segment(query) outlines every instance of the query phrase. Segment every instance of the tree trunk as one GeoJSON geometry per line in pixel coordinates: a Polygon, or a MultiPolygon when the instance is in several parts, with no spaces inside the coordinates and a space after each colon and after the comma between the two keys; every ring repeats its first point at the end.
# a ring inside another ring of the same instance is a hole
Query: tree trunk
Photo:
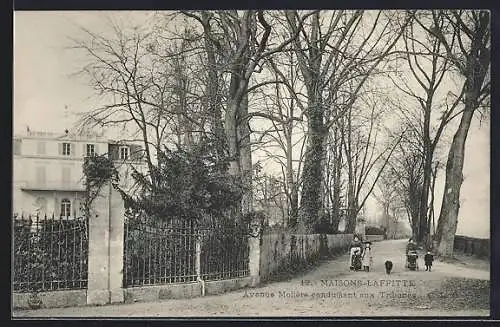
{"type": "Polygon", "coordinates": [[[290,227],[292,227],[293,228],[297,226],[298,220],[299,207],[298,194],[298,189],[295,183],[291,191],[290,202],[290,227]]]}
{"type": "Polygon", "coordinates": [[[468,108],[464,112],[458,129],[453,139],[448,156],[446,168],[446,175],[445,186],[441,210],[438,222],[437,233],[438,251],[439,255],[448,257],[453,255],[454,239],[457,227],[458,215],[460,204],[460,191],[463,180],[463,170],[465,143],[474,111],[468,108]]]}
{"type": "Polygon", "coordinates": [[[342,173],[343,153],[342,148],[343,144],[342,131],[342,119],[340,119],[338,124],[334,125],[334,164],[334,174],[333,188],[332,211],[332,226],[334,230],[338,232],[338,228],[341,218],[342,197],[341,196],[342,189],[341,184],[342,173]]]}
{"type": "Polygon", "coordinates": [[[354,191],[349,186],[348,195],[347,217],[345,232],[350,233],[354,233],[356,228],[356,224],[357,214],[359,210],[357,201],[356,200],[354,193],[354,191]]]}
{"type": "Polygon", "coordinates": [[[434,215],[435,184],[436,182],[437,172],[438,166],[436,165],[433,171],[432,175],[432,179],[430,191],[429,213],[428,216],[428,225],[427,223],[428,237],[426,243],[427,247],[432,247],[432,239],[434,235],[435,237],[434,215]]]}
{"type": "MultiPolygon", "coordinates": [[[[242,212],[244,215],[251,212],[253,207],[252,177],[252,160],[250,138],[249,118],[240,121],[238,128],[238,136],[240,147],[240,164],[242,181],[245,189],[244,189],[242,201],[242,212]]],[[[240,107],[239,114],[243,117],[248,116],[248,93],[243,98],[240,107]]]]}
{"type": "Polygon", "coordinates": [[[443,199],[438,223],[436,239],[438,250],[438,254],[445,257],[451,257],[453,253],[454,239],[457,227],[459,207],[460,207],[460,191],[463,180],[463,171],[465,144],[470,126],[475,110],[479,107],[481,95],[485,92],[489,92],[489,89],[483,90],[483,86],[490,62],[490,55],[489,40],[485,36],[491,27],[489,13],[484,11],[479,14],[474,26],[470,49],[467,53],[466,66],[460,66],[462,75],[466,78],[465,83],[465,104],[459,127],[453,138],[448,156],[446,168],[446,175],[443,199]]]}
{"type": "Polygon", "coordinates": [[[230,174],[234,176],[238,176],[240,171],[239,162],[239,149],[237,127],[237,118],[236,116],[238,108],[238,103],[234,100],[230,100],[225,116],[225,129],[227,145],[229,160],[229,170],[230,174]]]}
{"type": "MultiPolygon", "coordinates": [[[[312,27],[307,51],[309,56],[305,56],[306,50],[302,49],[298,39],[294,43],[294,49],[296,52],[300,69],[301,69],[307,91],[308,101],[307,113],[308,125],[308,143],[305,155],[302,176],[302,194],[300,208],[300,217],[298,229],[303,232],[310,232],[314,223],[318,220],[319,212],[321,208],[323,169],[322,165],[324,153],[324,138],[326,137],[324,127],[324,112],[322,92],[324,86],[320,78],[320,74],[322,55],[319,48],[320,26],[319,11],[313,15],[312,27]]],[[[290,16],[291,21],[295,21],[294,15],[290,16]]]]}
{"type": "Polygon", "coordinates": [[[355,189],[356,187],[353,157],[354,154],[352,150],[352,136],[351,113],[351,108],[347,114],[347,130],[345,131],[347,135],[347,139],[344,144],[346,153],[346,157],[348,169],[348,175],[347,198],[347,214],[346,229],[345,229],[347,233],[352,233],[355,231],[357,210],[357,205],[355,205],[356,200],[355,195],[355,189]]]}
{"type": "Polygon", "coordinates": [[[419,209],[419,213],[418,224],[419,222],[417,240],[418,244],[423,244],[426,242],[429,232],[427,227],[428,217],[427,215],[428,211],[429,192],[432,174],[432,156],[428,147],[424,145],[424,151],[425,155],[423,173],[423,184],[420,196],[419,209]]]}
{"type": "Polygon", "coordinates": [[[210,125],[211,131],[217,142],[217,149],[214,149],[219,157],[224,155],[224,149],[226,142],[224,135],[224,128],[222,122],[222,117],[220,105],[220,89],[219,91],[220,82],[218,73],[214,46],[211,40],[212,34],[210,23],[210,14],[206,11],[201,11],[201,17],[203,22],[204,34],[204,44],[207,55],[207,83],[206,87],[207,91],[208,112],[210,115],[210,125]]]}
{"type": "Polygon", "coordinates": [[[320,97],[315,94],[310,94],[315,91],[309,93],[308,110],[309,115],[308,128],[309,138],[308,147],[305,155],[303,173],[302,171],[303,186],[301,202],[301,223],[299,225],[303,231],[311,231],[313,223],[317,221],[321,207],[321,197],[323,170],[324,142],[323,109],[320,103],[316,99],[320,97]]]}
{"type": "Polygon", "coordinates": [[[341,191],[340,174],[341,170],[340,163],[335,163],[335,177],[333,188],[333,192],[334,192],[333,196],[332,207],[332,226],[334,231],[338,231],[338,227],[340,222],[341,197],[340,193],[341,191]]]}
{"type": "Polygon", "coordinates": [[[386,230],[389,230],[390,226],[390,218],[389,207],[390,203],[386,202],[385,204],[384,202],[384,210],[385,222],[385,226],[386,230]]]}
{"type": "MultiPolygon", "coordinates": [[[[286,141],[286,154],[287,158],[286,175],[288,188],[289,210],[289,227],[295,228],[297,224],[298,214],[298,190],[295,178],[294,179],[293,160],[293,145],[292,140],[293,124],[293,120],[289,119],[287,126],[286,141]]],[[[291,113],[293,116],[293,111],[291,113]]]]}

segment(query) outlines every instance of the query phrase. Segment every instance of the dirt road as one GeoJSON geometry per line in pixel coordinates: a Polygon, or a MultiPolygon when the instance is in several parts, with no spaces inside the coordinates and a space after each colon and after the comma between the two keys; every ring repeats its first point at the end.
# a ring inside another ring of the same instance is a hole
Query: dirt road
{"type": "Polygon", "coordinates": [[[405,240],[377,242],[373,244],[374,266],[371,272],[350,272],[348,268],[348,259],[347,255],[323,263],[311,271],[288,281],[270,283],[256,288],[235,291],[221,295],[190,299],[168,300],[154,302],[113,305],[98,307],[28,310],[14,311],[14,317],[196,317],[204,316],[233,317],[252,316],[257,317],[284,316],[354,316],[489,316],[489,287],[490,271],[484,268],[480,269],[458,263],[446,263],[436,262],[431,272],[426,272],[423,268],[422,256],[419,257],[420,271],[406,271],[404,267],[404,256],[405,240]],[[384,270],[384,263],[387,259],[394,262],[393,272],[388,276],[384,270]]]}

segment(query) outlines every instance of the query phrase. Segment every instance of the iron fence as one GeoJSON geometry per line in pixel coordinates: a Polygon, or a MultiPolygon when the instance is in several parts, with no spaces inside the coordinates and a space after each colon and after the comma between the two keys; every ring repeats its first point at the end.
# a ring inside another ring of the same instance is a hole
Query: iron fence
{"type": "Polygon", "coordinates": [[[227,222],[219,222],[208,227],[204,227],[200,230],[203,236],[201,240],[201,276],[203,280],[220,280],[244,277],[249,275],[249,256],[248,227],[233,221],[227,222]]]}
{"type": "Polygon", "coordinates": [[[189,282],[197,279],[195,263],[195,245],[197,234],[192,221],[182,220],[172,220],[164,222],[155,222],[154,220],[137,217],[127,217],[125,221],[124,246],[124,287],[134,287],[148,285],[189,282]]]}
{"type": "Polygon", "coordinates": [[[204,225],[192,220],[173,219],[166,221],[157,220],[141,216],[125,218],[124,246],[124,287],[134,287],[163,284],[192,282],[200,278],[207,280],[227,279],[248,276],[249,272],[248,262],[249,250],[246,229],[238,227],[235,223],[231,224],[214,224],[204,225]]]}
{"type": "Polygon", "coordinates": [[[83,217],[57,217],[44,215],[41,218],[39,214],[35,216],[29,215],[14,216],[13,231],[13,284],[14,292],[34,292],[75,289],[85,289],[87,285],[88,265],[88,219],[83,217]]]}

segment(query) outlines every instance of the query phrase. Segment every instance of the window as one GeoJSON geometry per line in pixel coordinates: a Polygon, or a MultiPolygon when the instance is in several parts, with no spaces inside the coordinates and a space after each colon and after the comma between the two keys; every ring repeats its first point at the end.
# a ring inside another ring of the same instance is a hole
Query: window
{"type": "Polygon", "coordinates": [[[38,142],[37,145],[37,154],[40,155],[45,155],[45,142],[38,142]]]}
{"type": "Polygon", "coordinates": [[[93,144],[87,144],[86,147],[86,153],[88,157],[94,156],[95,154],[95,145],[93,144]]]}
{"type": "Polygon", "coordinates": [[[121,146],[119,149],[119,158],[122,160],[127,160],[129,157],[129,148],[126,146],[121,146]]]}
{"type": "Polygon", "coordinates": [[[69,199],[63,199],[61,202],[61,208],[60,212],[61,216],[65,217],[69,217],[71,214],[71,203],[69,199]]]}
{"type": "Polygon", "coordinates": [[[71,155],[71,144],[69,143],[63,143],[62,154],[67,156],[71,155]]]}

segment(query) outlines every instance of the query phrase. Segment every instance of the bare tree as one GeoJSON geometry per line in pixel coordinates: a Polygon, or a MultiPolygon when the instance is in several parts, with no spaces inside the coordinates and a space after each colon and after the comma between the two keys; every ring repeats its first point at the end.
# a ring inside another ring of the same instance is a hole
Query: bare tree
{"type": "Polygon", "coordinates": [[[343,126],[341,123],[344,119],[340,118],[338,124],[333,125],[330,131],[327,143],[325,186],[325,195],[326,199],[323,202],[324,208],[330,213],[330,223],[333,230],[338,231],[338,227],[341,219],[341,211],[344,205],[343,202],[344,198],[343,193],[344,189],[344,185],[342,177],[342,173],[345,167],[345,161],[343,155],[343,126]]]}
{"type": "Polygon", "coordinates": [[[166,113],[170,110],[168,86],[171,82],[163,67],[159,67],[159,60],[147,50],[154,37],[150,30],[134,28],[129,30],[112,22],[113,33],[112,37],[105,37],[88,30],[83,30],[85,37],[75,40],[72,48],[84,52],[87,62],[79,73],[105,102],[103,106],[91,110],[82,116],[82,125],[96,125],[101,127],[116,126],[125,127],[132,124],[139,133],[145,152],[145,156],[150,172],[154,164],[154,149],[159,150],[168,132],[172,130],[171,121],[166,113]]]}
{"type": "Polygon", "coordinates": [[[386,172],[389,170],[385,170],[382,174],[377,184],[378,191],[374,191],[372,194],[377,201],[382,207],[383,211],[383,218],[381,224],[387,231],[390,227],[391,221],[391,212],[394,207],[394,205],[400,195],[398,192],[398,188],[394,187],[395,182],[397,182],[392,174],[386,172]]]}
{"type": "Polygon", "coordinates": [[[377,104],[373,103],[368,117],[354,117],[353,110],[349,110],[346,117],[346,121],[343,133],[344,138],[343,143],[343,148],[346,164],[347,176],[348,180],[347,185],[347,217],[346,230],[351,232],[355,230],[356,219],[358,214],[363,207],[383,173],[388,162],[405,135],[405,130],[399,131],[394,135],[389,135],[389,141],[384,144],[378,139],[381,128],[380,123],[381,120],[380,113],[376,111],[377,104]]]}
{"type": "Polygon", "coordinates": [[[204,90],[212,83],[206,83],[203,79],[203,62],[196,53],[200,41],[190,25],[183,25],[178,35],[166,33],[166,29],[157,29],[154,24],[139,27],[120,25],[110,21],[113,34],[106,36],[82,28],[84,35],[78,39],[74,39],[72,48],[83,53],[86,61],[79,75],[84,78],[95,91],[103,105],[84,113],[81,122],[82,126],[94,125],[101,127],[115,126],[121,128],[123,139],[139,141],[143,144],[152,190],[156,189],[156,178],[152,172],[160,153],[164,146],[190,144],[198,137],[207,133],[206,126],[207,108],[204,104],[204,90]],[[133,131],[126,131],[131,126],[133,131]]]}
{"type": "Polygon", "coordinates": [[[281,82],[261,88],[264,106],[260,105],[261,113],[265,113],[267,117],[262,117],[259,122],[263,125],[267,122],[268,128],[255,132],[260,134],[256,144],[256,149],[266,154],[266,160],[272,160],[281,167],[282,177],[285,182],[283,185],[287,200],[289,227],[293,227],[297,224],[298,212],[298,203],[300,183],[300,176],[307,135],[305,132],[301,115],[303,102],[296,93],[299,88],[299,82],[295,54],[289,51],[278,54],[267,60],[269,72],[274,73],[276,81],[281,82]]]}
{"type": "MultiPolygon", "coordinates": [[[[270,47],[268,43],[272,32],[272,27],[263,11],[248,10],[244,11],[230,10],[232,11],[217,11],[208,17],[194,12],[182,12],[188,16],[195,19],[203,25],[207,42],[213,42],[216,48],[225,55],[226,61],[224,71],[229,73],[229,85],[227,97],[227,102],[224,119],[224,126],[228,152],[230,160],[230,170],[233,175],[240,175],[247,187],[242,204],[243,212],[250,212],[252,208],[251,181],[252,167],[251,146],[249,121],[253,115],[248,111],[248,96],[251,91],[268,83],[264,82],[250,86],[251,78],[256,71],[261,70],[260,66],[264,60],[273,54],[282,51],[297,35],[291,35],[288,39],[277,45],[270,47]],[[215,30],[223,36],[218,39],[214,38],[215,30]]],[[[299,26],[302,22],[309,14],[305,14],[300,20],[299,26]]]]}
{"type": "Polygon", "coordinates": [[[287,11],[287,26],[291,33],[299,36],[294,39],[293,46],[307,93],[307,107],[304,113],[308,123],[308,142],[302,176],[303,184],[301,200],[301,220],[300,229],[309,231],[317,219],[321,206],[325,152],[325,140],[329,130],[352,105],[356,101],[358,93],[378,65],[393,47],[399,38],[402,30],[396,29],[395,33],[389,36],[387,31],[394,27],[390,18],[385,20],[381,11],[372,15],[365,15],[363,11],[346,11],[340,10],[322,14],[318,11],[312,15],[309,23],[299,28],[297,22],[299,15],[298,11],[287,11]],[[326,122],[327,111],[335,106],[339,107],[336,116],[331,115],[326,122]],[[365,22],[370,27],[361,33],[365,22]],[[331,88],[330,97],[324,93],[331,88]]]}
{"type": "Polygon", "coordinates": [[[472,119],[476,111],[481,105],[489,100],[490,90],[490,82],[489,73],[491,49],[491,20],[489,11],[479,10],[452,10],[448,11],[432,11],[432,25],[426,24],[421,20],[417,20],[423,28],[437,38],[446,50],[447,55],[464,80],[464,105],[460,120],[459,126],[454,136],[449,152],[446,167],[446,176],[444,192],[440,215],[438,222],[436,239],[438,246],[438,253],[443,256],[451,256],[453,252],[454,237],[456,232],[458,215],[460,204],[460,191],[463,180],[463,171],[465,144],[472,119]],[[450,23],[446,28],[440,28],[442,19],[450,23]]]}
{"type": "Polygon", "coordinates": [[[270,225],[270,220],[275,223],[279,223],[282,227],[286,227],[288,214],[286,206],[286,200],[283,187],[284,181],[271,175],[262,172],[262,168],[258,162],[254,167],[254,181],[253,179],[255,201],[259,208],[265,212],[268,221],[268,225],[270,225]]]}
{"type": "MultiPolygon", "coordinates": [[[[429,208],[429,194],[431,190],[433,165],[436,149],[446,126],[461,113],[457,110],[463,96],[463,88],[454,94],[448,83],[453,77],[453,67],[451,61],[447,56],[444,48],[440,41],[414,21],[405,31],[403,35],[404,47],[404,60],[408,71],[413,80],[408,79],[408,74],[389,74],[395,87],[410,99],[409,105],[402,107],[403,120],[418,130],[418,134],[412,134],[419,138],[423,160],[423,181],[422,192],[419,199],[419,223],[417,224],[416,239],[419,243],[430,243],[430,235],[428,227],[431,220],[429,208]],[[413,103],[415,103],[419,111],[415,112],[413,103]]],[[[443,29],[449,23],[441,17],[438,22],[438,29],[443,29]]],[[[429,19],[427,11],[414,14],[422,20],[429,19]]]]}
{"type": "Polygon", "coordinates": [[[402,201],[406,210],[408,217],[408,221],[412,230],[412,237],[416,239],[420,215],[420,211],[419,198],[420,200],[423,184],[423,157],[420,143],[415,141],[420,139],[415,136],[419,135],[418,130],[409,128],[402,141],[398,146],[397,150],[391,158],[388,165],[388,169],[385,173],[391,176],[391,178],[397,182],[393,184],[394,189],[403,197],[402,201]]]}

